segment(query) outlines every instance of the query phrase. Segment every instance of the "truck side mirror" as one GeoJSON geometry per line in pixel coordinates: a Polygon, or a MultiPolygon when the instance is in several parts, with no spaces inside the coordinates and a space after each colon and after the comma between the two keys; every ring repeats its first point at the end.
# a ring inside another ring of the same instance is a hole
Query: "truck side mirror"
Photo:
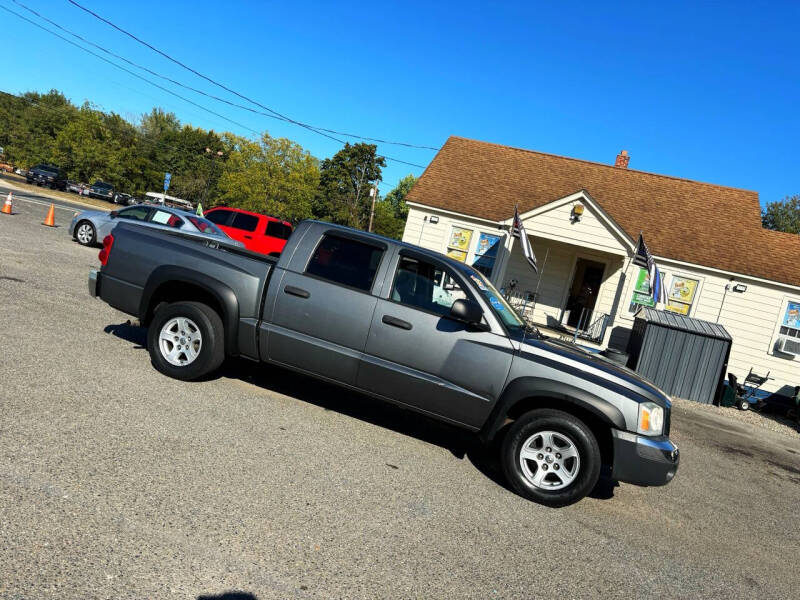
{"type": "Polygon", "coordinates": [[[114,219],[115,218],[118,216],[118,211],[114,210],[109,213],[110,218],[114,219]]]}
{"type": "Polygon", "coordinates": [[[455,319],[474,325],[480,324],[483,316],[483,312],[480,306],[475,301],[467,299],[459,299],[454,302],[450,310],[450,316],[455,319]]]}

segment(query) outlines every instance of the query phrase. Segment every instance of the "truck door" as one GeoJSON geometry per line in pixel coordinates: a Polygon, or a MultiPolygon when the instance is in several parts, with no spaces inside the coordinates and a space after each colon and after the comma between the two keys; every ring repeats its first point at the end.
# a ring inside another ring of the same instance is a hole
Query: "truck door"
{"type": "Polygon", "coordinates": [[[334,230],[324,234],[316,247],[309,251],[310,259],[304,264],[294,259],[287,269],[275,273],[278,277],[272,316],[264,325],[268,332],[267,354],[270,360],[339,382],[354,385],[361,355],[364,349],[377,298],[373,293],[379,268],[387,248],[385,244],[347,232],[334,230]]]}
{"type": "Polygon", "coordinates": [[[499,332],[481,331],[449,317],[450,306],[458,299],[476,299],[464,278],[445,264],[409,250],[401,250],[397,259],[390,289],[386,297],[378,300],[357,381],[360,388],[463,424],[479,427],[487,417],[493,403],[500,395],[512,362],[513,347],[509,339],[499,332]]]}

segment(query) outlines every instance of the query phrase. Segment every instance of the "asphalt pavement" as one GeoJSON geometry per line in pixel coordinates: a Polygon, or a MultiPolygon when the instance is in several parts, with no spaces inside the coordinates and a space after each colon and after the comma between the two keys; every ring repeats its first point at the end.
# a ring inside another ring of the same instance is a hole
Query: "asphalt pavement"
{"type": "Polygon", "coordinates": [[[281,370],[230,360],[217,378],[188,384],[161,376],[150,366],[142,330],[125,325],[128,317],[87,295],[87,271],[97,266],[97,248],[84,248],[67,238],[68,210],[56,211],[57,228],[42,227],[42,206],[20,201],[13,216],[0,215],[0,598],[195,598],[239,591],[243,598],[791,598],[798,594],[800,543],[800,438],[675,409],[672,436],[681,449],[683,462],[674,482],[660,489],[603,483],[587,500],[563,509],[550,509],[525,501],[504,487],[494,459],[468,435],[415,415],[281,370]]]}

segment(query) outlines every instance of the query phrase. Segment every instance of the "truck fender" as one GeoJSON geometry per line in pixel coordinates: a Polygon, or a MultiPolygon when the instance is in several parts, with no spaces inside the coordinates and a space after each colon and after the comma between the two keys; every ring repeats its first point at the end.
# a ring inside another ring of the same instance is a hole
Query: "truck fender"
{"type": "Polygon", "coordinates": [[[580,388],[561,382],[548,379],[533,377],[521,377],[509,383],[495,405],[481,431],[480,436],[484,441],[491,441],[504,424],[511,408],[519,402],[529,398],[547,398],[562,401],[567,405],[572,405],[580,408],[590,413],[602,422],[618,429],[625,430],[625,418],[619,409],[603,399],[580,388]]]}
{"type": "MultiPolygon", "coordinates": [[[[199,271],[171,265],[165,265],[156,268],[148,278],[143,291],[139,309],[140,322],[146,325],[152,316],[152,311],[155,307],[151,305],[152,299],[157,290],[164,284],[182,283],[196,286],[211,295],[217,302],[222,312],[220,316],[224,324],[226,355],[238,355],[238,330],[239,312],[238,301],[233,291],[225,284],[199,271]]],[[[192,297],[187,297],[186,301],[191,301],[192,297]]]]}

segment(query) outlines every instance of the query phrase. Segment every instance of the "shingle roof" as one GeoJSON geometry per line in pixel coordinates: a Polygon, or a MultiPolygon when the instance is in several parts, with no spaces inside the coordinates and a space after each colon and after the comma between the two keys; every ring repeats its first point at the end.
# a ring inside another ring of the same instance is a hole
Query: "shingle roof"
{"type": "Polygon", "coordinates": [[[800,286],[800,236],[762,230],[758,196],[756,192],[699,182],[451,136],[407,196],[408,201],[499,222],[511,218],[516,203],[521,214],[584,189],[634,241],[642,231],[651,251],[655,255],[800,286]]]}

